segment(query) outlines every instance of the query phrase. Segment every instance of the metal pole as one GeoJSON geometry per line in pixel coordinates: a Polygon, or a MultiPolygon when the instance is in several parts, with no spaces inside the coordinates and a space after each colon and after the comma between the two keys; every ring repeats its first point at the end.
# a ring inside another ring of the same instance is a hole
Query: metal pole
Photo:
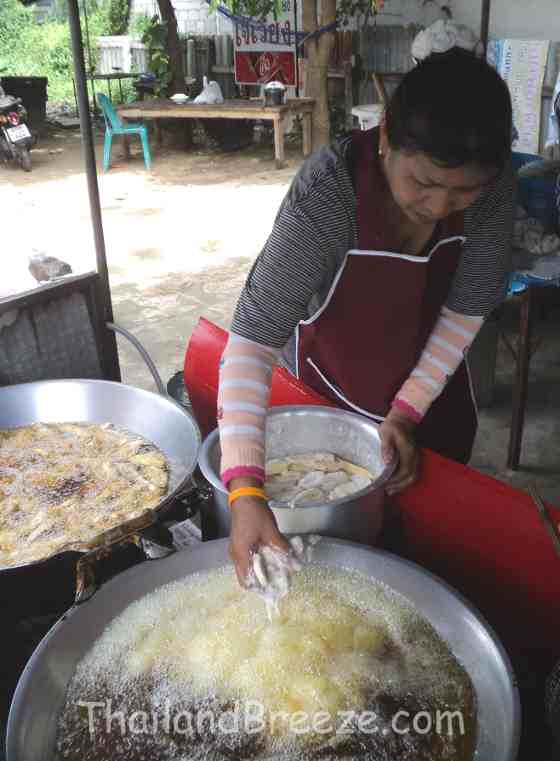
{"type": "Polygon", "coordinates": [[[88,65],[90,79],[92,90],[93,112],[95,117],[97,114],[97,106],[95,94],[95,88],[94,73],[91,55],[91,42],[89,32],[89,25],[87,5],[86,0],[82,0],[82,4],[84,19],[88,65]]]}
{"type": "Polygon", "coordinates": [[[481,30],[480,36],[484,49],[485,56],[486,55],[488,43],[489,33],[490,20],[491,4],[491,0],[483,0],[482,5],[481,30]]]}
{"type": "Polygon", "coordinates": [[[106,322],[113,322],[113,315],[100,204],[92,126],[89,108],[83,46],[81,33],[78,0],[68,0],[69,19],[80,124],[82,142],[88,187],[89,200],[96,254],[97,269],[100,280],[99,292],[103,313],[101,317],[103,327],[101,336],[102,352],[101,359],[106,377],[120,381],[116,336],[104,326],[106,322]]]}

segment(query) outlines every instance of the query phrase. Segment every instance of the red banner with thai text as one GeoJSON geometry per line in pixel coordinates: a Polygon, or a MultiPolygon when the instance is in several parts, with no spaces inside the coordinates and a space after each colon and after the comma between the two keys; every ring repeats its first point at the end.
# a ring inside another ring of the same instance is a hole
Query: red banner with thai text
{"type": "Polygon", "coordinates": [[[296,70],[295,53],[291,52],[255,51],[235,51],[235,81],[239,84],[265,84],[271,81],[278,81],[288,86],[296,86],[296,70]]]}

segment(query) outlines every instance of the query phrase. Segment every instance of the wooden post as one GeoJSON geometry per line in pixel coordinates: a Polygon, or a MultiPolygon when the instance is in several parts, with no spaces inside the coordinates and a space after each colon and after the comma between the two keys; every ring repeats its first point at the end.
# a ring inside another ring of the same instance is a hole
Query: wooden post
{"type": "Polygon", "coordinates": [[[303,152],[305,158],[310,155],[312,151],[312,111],[305,111],[303,114],[303,152]]]}
{"type": "Polygon", "coordinates": [[[374,84],[380,103],[385,107],[387,106],[388,98],[383,78],[381,74],[374,72],[372,76],[374,84]]]}
{"type": "Polygon", "coordinates": [[[352,79],[352,65],[351,61],[346,61],[344,64],[344,82],[345,102],[346,124],[346,129],[352,129],[353,125],[353,119],[352,112],[353,102],[352,79]]]}
{"type": "Polygon", "coordinates": [[[276,168],[279,169],[283,168],[284,164],[284,141],[283,120],[281,115],[279,115],[274,118],[274,128],[275,150],[276,168]]]}

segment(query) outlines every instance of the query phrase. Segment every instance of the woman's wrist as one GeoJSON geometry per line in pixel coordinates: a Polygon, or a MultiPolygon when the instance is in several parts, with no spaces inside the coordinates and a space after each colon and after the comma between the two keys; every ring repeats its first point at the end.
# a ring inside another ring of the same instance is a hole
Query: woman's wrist
{"type": "MultiPolygon", "coordinates": [[[[248,465],[241,465],[243,466],[238,466],[223,468],[221,474],[222,483],[229,489],[234,481],[240,479],[252,479],[257,481],[259,485],[263,486],[265,479],[265,471],[264,466],[248,465]]],[[[246,485],[253,485],[251,484],[243,484],[246,485]]]]}
{"type": "Polygon", "coordinates": [[[228,491],[231,492],[234,490],[241,488],[263,488],[263,484],[262,480],[252,476],[240,476],[231,480],[228,485],[228,491]]]}
{"type": "Polygon", "coordinates": [[[419,420],[413,418],[413,417],[406,408],[404,409],[399,405],[394,402],[388,414],[385,419],[385,422],[394,423],[406,428],[410,432],[414,431],[418,424],[419,420]]]}
{"type": "Polygon", "coordinates": [[[253,477],[239,477],[232,480],[228,486],[229,495],[234,495],[235,492],[241,491],[242,493],[234,498],[233,502],[230,502],[230,508],[235,510],[248,504],[254,505],[258,503],[265,508],[268,504],[264,490],[262,481],[253,477]],[[243,494],[246,490],[254,493],[243,494]]]}

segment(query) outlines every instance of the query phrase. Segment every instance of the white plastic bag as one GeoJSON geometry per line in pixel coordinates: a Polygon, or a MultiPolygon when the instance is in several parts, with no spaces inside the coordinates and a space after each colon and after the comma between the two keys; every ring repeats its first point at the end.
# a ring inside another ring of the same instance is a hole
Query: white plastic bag
{"type": "Polygon", "coordinates": [[[448,20],[438,20],[426,29],[418,33],[413,42],[411,51],[413,58],[419,61],[434,53],[443,53],[456,46],[469,50],[478,52],[479,40],[468,26],[456,24],[448,20]]]}
{"type": "Polygon", "coordinates": [[[206,84],[206,80],[203,91],[194,99],[194,104],[220,104],[224,102],[224,98],[219,84],[215,81],[211,81],[206,84]]]}

